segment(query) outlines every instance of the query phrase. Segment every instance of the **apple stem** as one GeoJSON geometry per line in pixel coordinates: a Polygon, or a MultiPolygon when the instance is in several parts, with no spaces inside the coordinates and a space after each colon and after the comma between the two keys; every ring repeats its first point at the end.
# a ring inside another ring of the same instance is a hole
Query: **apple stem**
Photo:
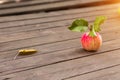
{"type": "Polygon", "coordinates": [[[94,26],[92,24],[89,29],[90,30],[89,35],[89,36],[93,36],[92,37],[96,36],[96,31],[95,33],[94,26]]]}
{"type": "Polygon", "coordinates": [[[88,25],[88,30],[91,31],[90,25],[89,27],[88,25]]]}

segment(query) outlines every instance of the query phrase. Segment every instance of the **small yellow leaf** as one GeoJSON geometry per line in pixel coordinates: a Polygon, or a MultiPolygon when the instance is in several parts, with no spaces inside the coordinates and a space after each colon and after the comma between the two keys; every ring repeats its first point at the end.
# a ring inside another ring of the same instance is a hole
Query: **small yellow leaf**
{"type": "Polygon", "coordinates": [[[19,50],[19,51],[14,58],[14,61],[16,59],[18,55],[28,55],[33,54],[37,52],[37,50],[33,49],[21,49],[23,50],[19,50]]]}
{"type": "Polygon", "coordinates": [[[19,50],[19,55],[27,55],[32,54],[37,52],[37,50],[33,49],[21,49],[23,50],[19,50]]]}

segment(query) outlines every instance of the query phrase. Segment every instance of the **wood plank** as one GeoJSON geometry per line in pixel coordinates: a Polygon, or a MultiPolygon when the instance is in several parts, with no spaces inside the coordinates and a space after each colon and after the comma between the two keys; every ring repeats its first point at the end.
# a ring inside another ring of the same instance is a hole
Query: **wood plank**
{"type": "MultiPolygon", "coordinates": [[[[101,69],[112,66],[119,65],[120,59],[120,50],[117,50],[113,51],[109,51],[102,54],[98,54],[96,53],[95,55],[82,58],[74,59],[73,61],[73,59],[68,61],[60,62],[62,63],[57,63],[55,64],[42,67],[38,66],[31,69],[20,72],[18,72],[8,75],[1,76],[0,78],[9,78],[9,80],[16,80],[14,79],[19,80],[33,79],[38,80],[38,79],[47,80],[60,80],[64,78],[80,74],[84,74],[89,72],[101,69]]],[[[18,63],[16,66],[14,63],[10,68],[10,66],[5,67],[5,65],[5,64],[0,66],[4,66],[3,68],[8,69],[9,67],[11,71],[11,68],[14,68],[18,66],[19,64],[24,63],[26,66],[25,61],[33,62],[37,62],[38,61],[33,59],[39,59],[36,57],[37,58],[32,58],[32,61],[27,60],[23,59],[24,61],[18,62],[18,63]]],[[[81,50],[78,50],[78,53],[75,52],[74,50],[71,54],[73,57],[75,54],[76,53],[76,54],[80,55],[89,54],[91,53],[87,53],[81,50]]],[[[119,46],[119,44],[118,45],[113,43],[112,46],[111,45],[112,42],[114,42],[118,43],[119,41],[119,39],[118,39],[114,41],[106,42],[106,44],[110,47],[117,46],[115,45],[119,46]],[[109,43],[110,45],[108,45],[109,43]]],[[[68,55],[64,56],[59,55],[58,60],[61,56],[62,59],[67,58],[68,58],[68,55]]],[[[105,46],[104,47],[102,50],[106,50],[106,48],[109,48],[105,46]]],[[[48,61],[51,60],[55,60],[51,58],[46,58],[50,60],[46,60],[48,61]]],[[[41,64],[43,62],[41,61],[37,63],[41,64]]],[[[45,58],[40,58],[40,57],[38,58],[42,60],[45,58]]],[[[8,64],[12,64],[13,63],[10,63],[8,64]]],[[[16,61],[13,62],[16,63],[16,61]]],[[[23,69],[22,67],[21,71],[23,69]]],[[[22,64],[21,66],[23,66],[22,64]]]]}
{"type": "Polygon", "coordinates": [[[40,12],[41,11],[48,11],[52,10],[65,9],[72,7],[78,6],[82,6],[91,5],[89,4],[93,5],[93,3],[96,4],[100,4],[101,3],[102,4],[106,2],[106,0],[84,0],[82,1],[76,0],[72,1],[62,2],[52,4],[52,3],[44,5],[36,5],[27,7],[27,6],[23,8],[22,7],[9,9],[1,10],[0,9],[0,13],[1,11],[0,16],[11,14],[17,14],[26,13],[38,11],[40,12]]]}
{"type": "Polygon", "coordinates": [[[32,1],[30,0],[0,0],[0,5],[12,3],[19,2],[32,1]]]}
{"type": "Polygon", "coordinates": [[[49,17],[60,16],[72,14],[77,14],[81,13],[90,12],[98,11],[99,9],[99,11],[104,10],[109,10],[114,8],[117,9],[120,4],[118,3],[116,4],[107,5],[92,7],[86,8],[82,8],[78,9],[80,8],[76,9],[74,9],[70,10],[72,9],[59,11],[55,12],[43,13],[32,14],[22,15],[13,16],[5,17],[0,17],[0,22],[7,22],[16,21],[23,20],[34,19],[38,18],[36,19],[41,18],[49,17]]]}
{"type": "Polygon", "coordinates": [[[77,14],[87,12],[91,12],[103,10],[105,9],[106,10],[113,9],[113,8],[117,9],[120,4],[118,2],[117,4],[113,4],[109,5],[99,6],[86,8],[82,8],[78,9],[80,8],[76,9],[74,9],[70,10],[72,9],[59,11],[55,12],[43,13],[32,14],[22,15],[13,16],[5,17],[0,17],[0,22],[5,22],[9,21],[7,22],[12,21],[16,21],[23,20],[34,19],[39,18],[50,17],[64,15],[73,14],[77,14]]]}
{"type": "Polygon", "coordinates": [[[81,18],[94,16],[95,19],[96,16],[103,15],[104,15],[108,17],[111,15],[111,16],[118,17],[119,16],[117,12],[117,10],[113,9],[111,10],[107,10],[107,11],[106,10],[102,11],[91,12],[87,15],[89,16],[85,16],[88,14],[86,13],[80,14],[66,15],[62,16],[64,15],[60,16],[58,16],[47,18],[49,17],[43,18],[38,19],[40,18],[37,19],[33,19],[21,21],[16,21],[12,22],[2,23],[0,25],[1,27],[0,28],[5,28],[6,26],[6,28],[10,27],[14,27],[26,25],[37,24],[45,24],[55,22],[68,20],[72,19],[72,20],[77,18],[81,18]],[[104,11],[105,11],[106,11],[105,13],[104,11]]]}
{"type": "Polygon", "coordinates": [[[120,78],[119,74],[120,76],[120,65],[117,66],[113,67],[106,68],[108,69],[103,69],[99,70],[89,73],[82,75],[79,76],[79,75],[76,76],[71,78],[65,79],[62,80],[119,80],[120,78]],[[86,78],[86,76],[87,76],[87,77],[86,78]]]}
{"type": "Polygon", "coordinates": [[[40,4],[38,5],[43,4],[51,3],[63,1],[68,1],[66,0],[32,0],[30,1],[26,1],[18,3],[13,3],[0,5],[0,9],[7,9],[5,8],[9,9],[8,8],[21,7],[35,5],[36,5],[40,4]]]}
{"type": "MultiPolygon", "coordinates": [[[[93,53],[89,54],[90,53],[86,54],[85,55],[86,51],[82,51],[81,48],[79,47],[81,47],[79,43],[79,39],[75,39],[73,40],[66,41],[64,42],[54,43],[42,46],[37,46],[36,49],[38,49],[40,52],[38,54],[44,54],[43,55],[32,56],[31,54],[31,57],[20,59],[14,61],[14,60],[9,61],[11,60],[9,60],[5,62],[2,62],[0,65],[4,65],[3,68],[1,66],[1,73],[5,74],[9,73],[22,70],[30,68],[34,68],[35,67],[34,65],[41,67],[41,66],[51,64],[58,62],[61,62],[67,60],[78,58],[85,56],[92,55],[92,54],[93,53]],[[35,62],[30,60],[33,60],[33,58],[36,58],[35,62]],[[85,54],[80,55],[80,54],[77,53],[84,53],[85,54]],[[24,64],[26,64],[24,63],[28,63],[28,65],[21,65],[24,64]],[[74,56],[72,55],[75,55],[71,53],[75,53],[77,54],[74,56]],[[62,55],[62,58],[62,59],[58,57],[61,57],[62,55]],[[76,53],[76,49],[78,52],[76,53]],[[16,68],[15,66],[17,64],[17,66],[16,68]],[[10,66],[14,66],[14,67],[10,67],[10,66]],[[19,64],[17,63],[21,63],[21,64],[19,64]],[[59,50],[61,49],[62,51],[59,50]],[[66,49],[68,50],[63,50],[66,49]],[[48,53],[46,54],[43,53],[48,53]],[[65,55],[65,58],[63,58],[64,57],[65,55]],[[9,67],[4,67],[7,66],[9,67]],[[79,51],[80,49],[81,51],[79,51]],[[70,54],[70,58],[69,56],[70,54]],[[46,62],[47,60],[47,64],[46,62]],[[39,62],[39,66],[38,64],[39,62]],[[37,58],[38,57],[40,58],[37,58]],[[67,57],[69,58],[66,58],[67,57]],[[51,60],[48,60],[49,59],[51,60]],[[10,72],[9,71],[10,69],[10,72]]],[[[114,32],[116,31],[112,32],[111,31],[109,32],[104,31],[109,34],[104,34],[103,37],[103,41],[106,41],[103,44],[103,46],[100,51],[96,52],[95,54],[101,53],[113,50],[119,49],[119,39],[115,40],[112,40],[116,38],[114,37],[119,36],[120,33],[118,33],[114,32]],[[111,40],[112,41],[108,41],[108,38],[111,39],[109,38],[113,39],[111,40]],[[109,37],[107,38],[105,37],[109,37]]],[[[14,51],[13,50],[12,55],[13,53],[16,54],[16,51],[14,51]]],[[[118,29],[118,31],[118,32],[120,31],[118,29]]],[[[2,54],[1,57],[3,57],[2,54]]],[[[12,57],[11,57],[12,59],[14,58],[12,57]]],[[[11,54],[10,52],[9,54],[11,54]]]]}

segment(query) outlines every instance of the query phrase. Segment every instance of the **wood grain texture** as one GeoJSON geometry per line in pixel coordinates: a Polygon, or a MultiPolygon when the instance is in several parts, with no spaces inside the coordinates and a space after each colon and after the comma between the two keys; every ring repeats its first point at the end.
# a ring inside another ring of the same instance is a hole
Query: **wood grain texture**
{"type": "Polygon", "coordinates": [[[2,17],[0,17],[0,22],[8,22],[11,21],[9,22],[14,21],[25,20],[38,18],[49,17],[57,16],[64,15],[74,14],[78,13],[79,14],[80,13],[91,12],[103,10],[107,10],[115,8],[118,8],[120,4],[118,3],[114,4],[108,5],[99,6],[91,7],[86,8],[88,7],[85,8],[71,9],[54,12],[44,13],[29,14],[25,15],[17,15],[6,17],[8,16],[2,17]]]}
{"type": "MultiPolygon", "coordinates": [[[[69,23],[69,20],[68,22],[64,21],[65,23],[66,24],[62,23],[61,25],[60,22],[57,22],[54,24],[56,25],[50,25],[54,27],[52,28],[48,28],[44,29],[46,28],[42,29],[41,26],[42,25],[37,26],[33,26],[31,25],[28,27],[34,27],[34,29],[32,30],[25,30],[26,28],[24,25],[23,29],[26,31],[24,31],[16,30],[20,32],[15,32],[14,33],[13,28],[11,32],[6,32],[8,31],[4,32],[0,30],[1,31],[0,38],[0,40],[1,38],[0,43],[14,41],[20,40],[29,39],[40,37],[42,37],[53,34],[56,35],[59,33],[60,34],[61,33],[61,35],[64,34],[64,32],[67,34],[66,32],[69,32],[71,34],[68,30],[67,26],[68,27],[70,24],[71,26],[71,19],[69,23]],[[58,24],[56,24],[56,23],[60,23],[58,24]],[[63,30],[63,33],[61,31],[63,30]],[[5,34],[2,34],[3,33],[5,34]]],[[[110,21],[106,21],[106,23],[112,22],[116,22],[117,20],[117,23],[114,23],[119,25],[119,21],[118,20],[120,19],[111,19],[110,21]]],[[[84,17],[92,23],[94,19],[93,17],[84,17]]],[[[109,16],[109,18],[112,17],[112,18],[115,16],[109,16]]],[[[49,26],[45,26],[43,27],[47,27],[49,26]]],[[[52,24],[51,22],[50,24],[52,24]]],[[[107,25],[109,25],[108,23],[107,25]]]]}
{"type": "MultiPolygon", "coordinates": [[[[82,75],[86,75],[90,72],[91,74],[88,75],[93,75],[92,73],[96,72],[96,71],[105,70],[108,68],[118,66],[120,65],[120,44],[120,26],[120,20],[117,10],[119,4],[115,4],[117,5],[111,5],[96,7],[76,9],[58,11],[54,12],[42,13],[36,15],[34,14],[25,15],[21,16],[12,16],[11,19],[7,19],[7,17],[3,17],[0,21],[0,48],[0,80],[52,80],[73,79],[77,79],[81,78],[82,75]],[[68,25],[75,19],[79,17],[79,18],[83,18],[87,19],[91,24],[97,15],[98,17],[99,15],[103,15],[108,17],[108,19],[104,25],[103,23],[102,27],[101,27],[103,31],[101,33],[103,36],[103,45],[99,51],[95,52],[88,52],[83,50],[80,43],[80,39],[81,35],[80,33],[76,33],[70,32],[67,28],[68,25]],[[15,60],[13,60],[14,57],[19,49],[23,49],[21,48],[33,48],[38,50],[38,53],[32,55],[24,56],[20,56],[15,60]]],[[[26,12],[39,10],[41,11],[48,10],[52,10],[66,8],[70,7],[71,8],[75,7],[76,5],[88,3],[100,2],[103,0],[87,0],[79,3],[79,0],[69,1],[71,0],[67,1],[60,1],[59,3],[55,2],[54,1],[55,6],[50,3],[45,2],[41,3],[46,5],[40,5],[38,8],[38,5],[32,5],[31,7],[25,6],[25,8],[10,8],[9,12],[7,8],[5,14],[9,14],[20,13],[25,11],[26,9],[26,12]]],[[[97,76],[92,80],[96,80],[99,76],[95,75],[97,76]]],[[[89,78],[84,78],[90,80],[91,78],[92,77],[87,77],[89,78]]],[[[111,79],[107,77],[105,78],[102,79],[111,79]]],[[[0,10],[2,16],[2,11],[4,10],[0,10]]],[[[33,3],[36,4],[38,3],[33,3]]]]}
{"type": "MultiPolygon", "coordinates": [[[[74,35],[71,31],[70,34],[71,32],[73,36],[70,36],[66,35],[70,38],[66,40],[65,39],[61,41],[51,43],[42,45],[43,44],[36,45],[28,46],[28,44],[24,45],[18,45],[17,47],[16,42],[12,42],[12,45],[15,44],[12,48],[10,44],[10,47],[7,43],[7,47],[8,45],[10,50],[6,49],[9,51],[6,51],[6,50],[0,53],[0,62],[6,61],[8,60],[12,60],[13,58],[16,54],[19,48],[22,49],[20,48],[24,48],[24,46],[27,46],[27,48],[33,48],[39,50],[37,51],[41,51],[35,55],[43,54],[48,53],[49,53],[62,50],[72,48],[78,46],[80,46],[79,41],[80,34],[74,33],[74,35]],[[77,42],[79,43],[76,43],[77,42]],[[12,49],[14,50],[11,50],[12,49]]],[[[107,30],[107,25],[102,28],[106,27],[102,32],[103,37],[103,41],[107,41],[111,40],[116,39],[116,37],[120,36],[119,29],[118,30],[119,26],[113,27],[112,26],[109,28],[107,30]]],[[[20,56],[20,58],[24,58],[24,56],[20,56]]],[[[64,34],[68,34],[70,33],[66,33],[64,34]]],[[[115,25],[117,24],[112,24],[115,25]]],[[[32,56],[34,55],[29,55],[32,56]]],[[[25,56],[28,57],[30,56],[25,56]]],[[[108,24],[108,26],[108,28],[109,26],[108,24]]],[[[21,42],[23,42],[22,40],[21,42]]],[[[31,44],[33,44],[32,42],[31,44]]],[[[4,48],[6,48],[5,46],[4,48]]],[[[43,39],[44,41],[44,38],[43,39]]]]}
{"type": "Polygon", "coordinates": [[[0,4],[0,9],[6,9],[18,7],[22,7],[34,5],[46,4],[51,3],[63,1],[69,1],[67,0],[29,0],[25,2],[16,3],[12,3],[1,5],[0,4]]]}
{"type": "Polygon", "coordinates": [[[65,79],[62,80],[114,80],[112,79],[119,80],[120,78],[119,74],[120,76],[120,65],[117,66],[113,67],[110,67],[106,69],[97,70],[97,71],[89,73],[82,75],[78,75],[71,78],[65,79]],[[87,76],[87,77],[86,78],[86,76],[87,76]]]}
{"type": "MultiPolygon", "coordinates": [[[[84,16],[87,14],[81,13],[83,14],[79,14],[74,17],[73,15],[71,18],[71,15],[66,16],[62,16],[49,18],[42,19],[44,18],[34,20],[20,21],[15,22],[3,23],[0,24],[2,27],[6,26],[6,27],[10,27],[10,26],[12,27],[18,25],[20,26],[18,27],[10,28],[0,29],[1,33],[0,31],[1,38],[0,36],[1,40],[0,42],[4,42],[18,40],[26,39],[35,37],[39,37],[42,33],[41,29],[43,29],[51,27],[51,26],[54,27],[69,26],[73,20],[74,19],[69,19],[72,18],[82,17],[86,19],[90,22],[93,22],[96,16],[103,15],[105,15],[109,19],[118,17],[118,19],[115,20],[118,20],[119,18],[119,16],[120,15],[118,15],[116,10],[112,9],[113,10],[109,10],[105,12],[107,13],[101,14],[105,11],[101,11],[91,12],[88,14],[90,16],[84,16]],[[29,24],[33,24],[35,25],[27,25],[29,24]],[[39,24],[35,24],[36,23],[38,23],[39,21],[39,24]],[[16,32],[17,30],[17,34],[16,32]],[[66,20],[67,19],[69,20],[66,20]],[[45,22],[42,22],[43,21],[45,22]],[[8,25],[9,23],[9,26],[8,25]],[[25,26],[22,26],[23,25],[25,26]],[[3,35],[4,34],[6,35],[3,35]]],[[[42,36],[44,36],[43,34],[42,36]]]]}
{"type": "Polygon", "coordinates": [[[54,3],[55,4],[50,3],[45,5],[39,5],[27,6],[23,8],[22,7],[14,8],[7,9],[3,10],[0,10],[1,13],[0,14],[2,17],[3,15],[16,14],[26,13],[30,12],[28,13],[38,11],[40,12],[41,11],[49,11],[53,10],[66,9],[71,7],[82,6],[87,6],[85,5],[89,6],[90,4],[93,5],[93,2],[95,4],[99,3],[98,4],[102,3],[100,4],[104,4],[104,3],[109,1],[104,0],[75,0],[73,1],[69,1],[54,3]]]}
{"type": "MultiPolygon", "coordinates": [[[[117,12],[116,8],[115,8],[111,10],[96,11],[94,12],[89,12],[87,17],[86,14],[88,13],[74,14],[64,15],[58,16],[48,17],[44,18],[32,19],[20,21],[14,21],[12,22],[0,23],[1,28],[0,26],[1,31],[3,28],[8,28],[8,29],[12,27],[13,28],[14,27],[18,27],[18,28],[22,26],[28,26],[33,25],[32,27],[28,27],[28,29],[31,28],[29,29],[33,28],[31,29],[35,28],[33,26],[37,26],[36,25],[40,27],[38,28],[49,28],[47,27],[52,26],[52,24],[56,25],[57,26],[56,24],[62,22],[64,24],[65,23],[66,24],[70,24],[70,21],[71,23],[74,19],[79,18],[84,18],[88,20],[89,22],[90,20],[93,21],[94,20],[96,16],[104,15],[105,16],[109,18],[107,19],[112,18],[119,17],[118,13],[117,12]],[[47,26],[45,26],[46,23],[47,26]],[[104,12],[105,11],[107,12],[104,12]],[[56,22],[58,23],[55,23],[56,22]],[[50,24],[51,22],[51,25],[50,24]]],[[[26,27],[25,31],[27,29],[26,27]]]]}
{"type": "Polygon", "coordinates": [[[60,16],[72,14],[76,14],[88,12],[92,12],[104,10],[109,10],[115,8],[113,9],[117,9],[118,8],[120,4],[119,3],[115,4],[108,5],[98,6],[85,8],[71,9],[54,12],[44,13],[29,14],[25,15],[17,15],[6,17],[8,16],[4,17],[0,17],[0,22],[4,23],[5,22],[19,21],[23,20],[22,21],[31,19],[35,19],[49,17],[60,16]]]}
{"type": "MultiPolygon", "coordinates": [[[[52,30],[49,30],[43,31],[43,37],[42,35],[39,37],[30,38],[26,39],[13,41],[7,42],[3,43],[5,42],[1,43],[1,46],[0,51],[3,52],[1,51],[6,51],[18,49],[25,48],[29,47],[42,45],[51,43],[56,42],[67,40],[71,39],[74,38],[72,39],[80,37],[81,34],[77,33],[73,33],[68,30],[69,29],[64,28],[60,27],[62,28],[57,28],[56,30],[56,28],[52,30]]],[[[119,36],[119,26],[117,26],[116,29],[114,28],[111,29],[110,27],[108,30],[110,29],[110,31],[108,32],[114,32],[111,34],[117,34],[114,36],[115,35],[111,36],[110,36],[113,40],[117,35],[118,34],[119,36]],[[116,30],[118,30],[116,32],[112,31],[112,29],[116,30]]],[[[109,24],[108,28],[110,26],[109,24]]],[[[107,31],[107,27],[106,30],[107,31]]]]}
{"type": "MultiPolygon", "coordinates": [[[[72,60],[66,61],[59,63],[55,64],[42,67],[35,67],[32,69],[26,71],[18,72],[9,75],[1,76],[2,79],[2,77],[5,78],[10,78],[10,80],[13,80],[18,79],[16,80],[24,79],[22,80],[31,79],[31,80],[34,79],[51,80],[60,80],[64,78],[80,74],[83,74],[93,71],[104,68],[112,66],[119,65],[120,59],[119,60],[120,56],[119,55],[120,51],[118,50],[114,50],[116,51],[110,51],[100,54],[95,53],[97,54],[95,55],[82,58],[80,58],[72,60]]],[[[75,53],[79,55],[89,54],[91,53],[87,53],[83,51],[81,53],[81,51],[77,53],[75,52],[71,52],[71,55],[74,56],[75,54],[75,53]]],[[[116,43],[115,45],[111,44],[114,46],[108,46],[111,47],[116,46],[116,43]]],[[[36,60],[32,59],[32,61],[29,62],[32,62],[34,60],[34,61],[38,61],[36,60]]],[[[107,42],[107,44],[110,43],[114,42],[112,41],[111,42],[107,42]]],[[[66,55],[65,58],[68,58],[68,55],[66,55]]],[[[49,60],[54,60],[51,58],[49,58],[49,60]]],[[[119,39],[118,41],[116,40],[115,42],[119,42],[119,39]]],[[[14,67],[12,66],[11,66],[12,69],[14,67]]],[[[62,58],[63,60],[63,56],[61,56],[62,58]]],[[[26,61],[29,61],[27,60],[23,59],[26,61]]],[[[14,61],[14,63],[16,62],[18,61],[14,61]]],[[[18,65],[21,63],[20,61],[18,65]]],[[[41,63],[43,62],[39,62],[37,63],[41,63]]],[[[12,64],[11,61],[10,64],[12,64]]],[[[108,47],[103,47],[106,48],[108,47]]],[[[101,49],[104,50],[106,49],[101,49]]],[[[39,58],[34,58],[37,59],[39,58]]],[[[10,68],[10,67],[6,67],[9,68],[10,68]]],[[[39,59],[41,59],[40,57],[39,59]]],[[[5,66],[4,68],[6,68],[5,66]]]]}
{"type": "MultiPolygon", "coordinates": [[[[74,44],[70,44],[69,45],[69,39],[72,39],[80,37],[80,34],[69,32],[71,31],[66,30],[66,27],[59,27],[57,28],[49,29],[39,33],[39,31],[37,32],[36,30],[35,33],[36,31],[35,35],[33,34],[34,35],[32,36],[39,35],[41,35],[41,37],[38,37],[24,40],[20,40],[11,42],[3,43],[1,45],[1,61],[12,59],[16,53],[18,49],[25,48],[27,48],[32,47],[37,49],[41,51],[39,54],[48,53],[54,51],[54,52],[58,50],[66,49],[74,47],[79,46],[79,43],[76,44],[75,42],[75,44],[73,42],[70,42],[71,43],[72,43],[74,44]],[[52,46],[54,47],[51,47],[51,43],[52,44],[57,41],[57,42],[61,41],[60,42],[62,41],[60,40],[65,41],[65,43],[64,42],[61,44],[57,43],[52,46]],[[47,45],[44,44],[49,43],[50,43],[50,47],[49,44],[47,45]],[[65,44],[66,44],[66,46],[64,45],[65,44]],[[45,45],[46,47],[43,46],[45,45]],[[49,42],[48,40],[49,38],[49,42]],[[68,39],[68,43],[67,41],[68,39]],[[47,50],[46,48],[47,46],[47,50]],[[44,35],[45,34],[47,35],[44,35]],[[58,46],[55,46],[56,45],[58,46]],[[76,46],[73,46],[74,45],[76,46]],[[59,48],[56,48],[57,47],[59,48]]],[[[115,37],[119,36],[119,21],[115,20],[114,22],[109,22],[109,20],[105,25],[104,23],[104,27],[105,27],[107,28],[103,29],[103,35],[104,33],[105,35],[102,37],[106,39],[104,41],[115,39],[115,37]],[[105,34],[104,32],[106,32],[110,34],[105,34]],[[118,25],[115,27],[113,27],[115,25],[118,25]],[[108,23],[112,23],[110,24],[108,23]],[[110,26],[112,27],[110,27],[108,26],[110,26]],[[111,25],[114,25],[112,26],[111,25]],[[111,36],[112,35],[114,36],[111,36]]],[[[31,36],[32,34],[28,33],[27,33],[28,35],[26,36],[30,35],[31,36]]],[[[34,33],[35,32],[30,32],[32,33],[34,33]]],[[[3,41],[5,40],[4,38],[3,41]]],[[[92,19],[91,17],[90,19],[92,19]]],[[[22,36],[23,38],[23,35],[22,36]]],[[[7,38],[6,39],[7,41],[7,38]]]]}
{"type": "MultiPolygon", "coordinates": [[[[33,68],[37,66],[37,65],[41,66],[54,63],[59,62],[66,60],[67,60],[67,59],[67,58],[64,58],[63,60],[63,58],[59,60],[59,57],[58,57],[58,62],[55,58],[54,60],[53,58],[58,55],[59,56],[60,54],[62,57],[61,53],[58,52],[61,50],[63,50],[63,57],[65,53],[66,56],[65,52],[64,54],[64,49],[69,49],[66,51],[70,51],[70,53],[71,55],[71,52],[74,53],[76,52],[72,52],[71,50],[75,50],[77,49],[79,51],[80,48],[78,48],[76,47],[80,47],[79,38],[77,39],[75,39],[67,41],[56,43],[54,43],[46,45],[41,46],[41,45],[37,47],[38,46],[33,47],[39,50],[40,51],[39,54],[44,54],[45,52],[49,54],[45,54],[45,56],[48,55],[46,59],[41,56],[43,55],[32,56],[28,58],[18,59],[18,62],[20,63],[21,63],[19,67],[19,64],[17,66],[15,71],[17,71],[18,68],[18,71],[22,69],[23,70],[27,68],[28,69],[32,67],[33,67],[33,68]],[[41,58],[38,58],[36,58],[35,62],[33,61],[31,61],[31,59],[33,60],[34,57],[42,57],[42,58],[42,60],[45,59],[45,62],[43,61],[41,61],[41,58]],[[52,59],[52,60],[53,61],[48,60],[46,64],[44,64],[46,61],[46,60],[49,56],[49,59],[52,59]],[[40,60],[41,64],[42,62],[44,63],[40,65],[39,60],[40,59],[40,60]],[[21,65],[23,64],[27,64],[27,66],[25,65],[21,65]],[[38,63],[36,62],[37,60],[38,62],[38,63]],[[24,62],[27,61],[26,63],[24,62]],[[52,56],[53,56],[52,58],[51,57],[52,56]],[[34,66],[35,64],[36,66],[34,66]],[[53,54],[54,53],[56,54],[53,54]],[[27,59],[29,60],[26,60],[27,59]],[[20,62],[19,61],[20,59],[20,62]],[[22,67],[24,68],[21,68],[22,67]]],[[[103,34],[103,38],[105,42],[103,43],[103,47],[100,52],[96,52],[99,53],[101,53],[114,50],[119,49],[119,39],[117,41],[115,37],[116,37],[120,38],[118,37],[119,35],[120,34],[116,31],[117,32],[113,31],[114,32],[110,31],[104,31],[107,32],[103,34]]],[[[9,62],[10,61],[2,62],[1,66],[3,63],[4,67],[1,67],[1,73],[5,73],[3,72],[7,73],[5,72],[8,71],[8,74],[10,69],[10,72],[14,71],[15,67],[9,67],[15,65],[15,61],[17,65],[17,59],[16,61],[12,60],[9,62]],[[7,69],[6,68],[7,66],[7,69]]],[[[81,56],[78,55],[78,57],[72,57],[72,58],[70,57],[70,59],[73,59],[78,58],[84,56],[86,56],[86,54],[81,56]]],[[[69,53],[68,53],[66,57],[70,56],[68,55],[69,53]]],[[[82,51],[82,52],[79,53],[86,53],[82,51]]],[[[113,30],[114,30],[114,28],[110,29],[113,30]]],[[[15,53],[17,52],[15,51],[14,51],[15,53]]],[[[6,57],[5,59],[7,60],[6,57]]],[[[106,30],[108,30],[107,28],[106,30]]],[[[2,55],[1,57],[3,57],[2,55]]],[[[68,61],[69,59],[68,57],[68,59],[68,61]]]]}

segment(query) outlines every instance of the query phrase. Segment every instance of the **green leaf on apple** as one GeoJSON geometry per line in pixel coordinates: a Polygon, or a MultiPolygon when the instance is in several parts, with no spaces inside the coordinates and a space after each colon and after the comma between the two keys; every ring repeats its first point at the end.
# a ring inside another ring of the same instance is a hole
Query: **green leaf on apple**
{"type": "MultiPolygon", "coordinates": [[[[88,23],[89,22],[84,19],[76,19],[75,22],[74,20],[72,24],[69,28],[69,30],[79,32],[83,32],[87,31],[88,28],[90,31],[92,30],[90,26],[88,23]]],[[[100,25],[105,21],[106,17],[104,16],[100,16],[96,17],[96,18],[92,26],[93,26],[92,29],[93,28],[95,32],[99,32],[101,29],[100,30],[100,25]]]]}
{"type": "Polygon", "coordinates": [[[101,31],[100,26],[103,22],[104,24],[104,22],[106,18],[105,16],[100,16],[96,17],[96,20],[95,20],[93,25],[94,27],[95,32],[97,32],[101,31]]]}
{"type": "Polygon", "coordinates": [[[76,19],[75,22],[74,20],[72,24],[69,28],[71,31],[82,32],[86,31],[88,28],[88,22],[86,20],[82,19],[76,19]]]}

